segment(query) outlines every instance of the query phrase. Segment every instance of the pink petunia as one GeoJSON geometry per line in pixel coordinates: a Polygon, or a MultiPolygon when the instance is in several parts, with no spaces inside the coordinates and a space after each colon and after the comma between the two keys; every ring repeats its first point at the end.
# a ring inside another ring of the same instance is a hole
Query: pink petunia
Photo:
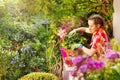
{"type": "Polygon", "coordinates": [[[60,38],[64,38],[66,34],[67,34],[66,29],[59,28],[61,29],[58,30],[58,34],[57,34],[60,38]]]}
{"type": "Polygon", "coordinates": [[[60,48],[60,53],[61,51],[62,58],[66,58],[67,56],[67,55],[64,48],[60,48]]]}

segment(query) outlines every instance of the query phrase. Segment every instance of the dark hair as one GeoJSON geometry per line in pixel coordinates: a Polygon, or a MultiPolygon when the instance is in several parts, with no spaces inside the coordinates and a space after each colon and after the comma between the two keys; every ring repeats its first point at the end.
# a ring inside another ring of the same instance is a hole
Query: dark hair
{"type": "Polygon", "coordinates": [[[95,25],[99,24],[101,28],[104,28],[104,23],[105,23],[103,18],[99,15],[97,14],[93,14],[95,15],[91,15],[88,19],[89,20],[94,20],[94,24],[97,24],[95,25]]]}

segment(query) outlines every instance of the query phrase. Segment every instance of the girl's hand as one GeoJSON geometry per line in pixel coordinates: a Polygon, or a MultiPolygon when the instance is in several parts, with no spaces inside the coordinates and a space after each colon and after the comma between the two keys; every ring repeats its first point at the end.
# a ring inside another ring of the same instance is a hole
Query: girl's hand
{"type": "Polygon", "coordinates": [[[73,44],[71,47],[72,51],[73,50],[77,48],[80,49],[84,46],[81,44],[73,44]]]}
{"type": "Polygon", "coordinates": [[[69,39],[70,38],[76,34],[77,30],[78,29],[75,29],[71,31],[68,35],[69,39]]]}

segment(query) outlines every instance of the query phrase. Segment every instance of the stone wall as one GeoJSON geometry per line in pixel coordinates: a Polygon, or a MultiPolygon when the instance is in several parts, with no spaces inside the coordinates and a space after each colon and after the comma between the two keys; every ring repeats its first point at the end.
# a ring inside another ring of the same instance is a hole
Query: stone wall
{"type": "Polygon", "coordinates": [[[114,0],[113,3],[114,10],[113,17],[113,33],[114,37],[119,43],[120,45],[120,0],[114,0]]]}

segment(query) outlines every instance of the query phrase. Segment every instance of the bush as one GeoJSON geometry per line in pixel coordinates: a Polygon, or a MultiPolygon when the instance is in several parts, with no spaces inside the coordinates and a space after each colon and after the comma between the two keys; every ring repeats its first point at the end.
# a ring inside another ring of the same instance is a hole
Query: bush
{"type": "Polygon", "coordinates": [[[24,76],[17,80],[59,80],[56,76],[50,73],[40,72],[34,72],[29,74],[28,74],[24,76]]]}

